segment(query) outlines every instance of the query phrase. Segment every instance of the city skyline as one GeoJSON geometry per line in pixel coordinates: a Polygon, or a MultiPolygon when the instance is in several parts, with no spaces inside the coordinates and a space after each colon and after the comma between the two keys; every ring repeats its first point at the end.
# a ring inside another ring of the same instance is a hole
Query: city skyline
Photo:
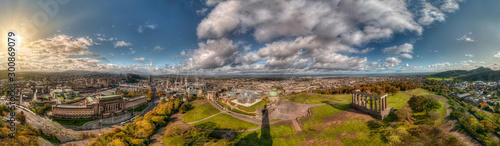
{"type": "MultiPolygon", "coordinates": [[[[500,29],[496,27],[500,21],[494,19],[500,11],[495,8],[500,2],[490,0],[480,1],[449,0],[443,1],[404,1],[400,0],[374,1],[232,1],[214,0],[202,1],[161,1],[139,2],[105,1],[82,2],[76,1],[49,1],[39,4],[26,1],[2,1],[0,8],[3,10],[0,31],[4,34],[14,29],[23,38],[16,61],[20,71],[89,71],[118,73],[173,74],[177,73],[199,75],[224,74],[374,74],[437,72],[456,69],[472,69],[483,66],[496,70],[500,69],[500,64],[496,63],[500,60],[500,29]],[[36,32],[29,35],[20,30],[33,24],[36,32]],[[32,21],[35,17],[40,20],[32,21]]],[[[6,52],[2,52],[2,68],[7,69],[6,52]]],[[[6,42],[0,42],[4,47],[6,42]]]]}

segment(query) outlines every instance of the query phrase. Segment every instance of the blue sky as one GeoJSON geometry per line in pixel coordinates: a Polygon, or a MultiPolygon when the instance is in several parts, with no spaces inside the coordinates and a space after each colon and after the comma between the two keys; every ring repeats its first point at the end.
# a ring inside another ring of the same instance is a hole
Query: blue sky
{"type": "MultiPolygon", "coordinates": [[[[152,74],[175,73],[200,74],[280,74],[355,73],[433,72],[454,69],[470,69],[482,66],[499,69],[500,53],[500,23],[498,6],[500,1],[492,0],[424,0],[415,1],[395,0],[380,1],[376,0],[358,1],[335,0],[331,1],[306,1],[302,0],[282,1],[239,1],[211,0],[127,1],[111,0],[71,1],[67,2],[50,0],[46,3],[39,4],[29,1],[17,1],[10,0],[0,2],[0,9],[3,19],[0,23],[4,24],[0,29],[3,34],[12,29],[24,37],[19,52],[21,70],[52,71],[79,70],[123,73],[132,72],[152,74]],[[35,27],[36,33],[21,31],[28,25],[37,23],[34,17],[44,21],[43,14],[47,23],[35,27]],[[48,3],[52,4],[47,12],[44,6],[48,3]]],[[[5,51],[1,57],[6,57],[5,51]]]]}

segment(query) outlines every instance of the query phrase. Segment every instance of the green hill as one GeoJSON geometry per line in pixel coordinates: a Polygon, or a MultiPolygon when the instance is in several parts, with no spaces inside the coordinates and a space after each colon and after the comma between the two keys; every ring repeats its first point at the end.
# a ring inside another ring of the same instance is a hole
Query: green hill
{"type": "Polygon", "coordinates": [[[500,71],[490,71],[486,72],[484,72],[473,74],[466,75],[464,76],[458,77],[455,79],[458,79],[466,81],[499,81],[500,79],[500,71]]]}
{"type": "Polygon", "coordinates": [[[489,68],[479,67],[479,68],[472,70],[469,71],[465,70],[452,70],[438,73],[431,75],[431,77],[442,78],[462,77],[466,76],[471,75],[482,73],[494,72],[493,70],[489,68]]]}

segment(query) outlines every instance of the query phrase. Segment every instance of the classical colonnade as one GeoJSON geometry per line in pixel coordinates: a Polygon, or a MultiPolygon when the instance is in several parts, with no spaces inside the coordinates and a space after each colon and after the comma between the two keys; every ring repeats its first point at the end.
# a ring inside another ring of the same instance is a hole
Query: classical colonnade
{"type": "Polygon", "coordinates": [[[364,93],[363,93],[358,90],[354,90],[356,91],[352,91],[352,103],[365,108],[379,112],[384,111],[386,108],[387,110],[387,94],[386,94],[382,96],[377,96],[364,93]]]}

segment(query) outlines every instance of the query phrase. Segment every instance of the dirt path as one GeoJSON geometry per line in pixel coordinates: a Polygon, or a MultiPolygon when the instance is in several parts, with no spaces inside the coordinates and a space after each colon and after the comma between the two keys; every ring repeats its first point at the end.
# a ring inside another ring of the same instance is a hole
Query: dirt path
{"type": "Polygon", "coordinates": [[[297,132],[302,132],[301,126],[299,124],[297,120],[292,120],[292,124],[294,128],[296,131],[297,132]]]}
{"type": "Polygon", "coordinates": [[[474,138],[471,136],[466,132],[462,130],[457,129],[455,125],[456,125],[458,121],[456,120],[449,120],[445,122],[441,127],[451,135],[455,137],[461,142],[465,145],[470,146],[481,146],[480,142],[479,142],[474,138]]]}
{"type": "Polygon", "coordinates": [[[440,127],[449,134],[457,138],[459,141],[468,146],[480,146],[481,144],[476,139],[471,136],[466,132],[458,129],[456,127],[458,121],[456,120],[451,120],[450,121],[449,116],[452,110],[449,107],[448,102],[447,104],[448,99],[445,97],[438,95],[429,95],[428,97],[436,98],[437,99],[443,102],[447,110],[446,116],[445,117],[446,121],[440,127]]]}

